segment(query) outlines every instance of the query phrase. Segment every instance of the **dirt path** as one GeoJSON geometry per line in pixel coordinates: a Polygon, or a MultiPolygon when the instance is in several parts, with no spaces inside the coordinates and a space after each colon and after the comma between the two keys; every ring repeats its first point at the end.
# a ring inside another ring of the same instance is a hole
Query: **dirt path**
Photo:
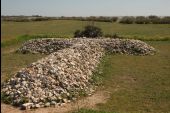
{"type": "Polygon", "coordinates": [[[64,106],[57,107],[41,108],[33,110],[21,110],[18,108],[16,108],[10,105],[8,105],[1,103],[1,113],[65,113],[70,111],[77,110],[80,108],[95,108],[96,104],[103,103],[105,103],[109,97],[109,93],[107,92],[97,91],[99,92],[97,92],[91,96],[81,99],[76,102],[63,105],[64,106]]]}

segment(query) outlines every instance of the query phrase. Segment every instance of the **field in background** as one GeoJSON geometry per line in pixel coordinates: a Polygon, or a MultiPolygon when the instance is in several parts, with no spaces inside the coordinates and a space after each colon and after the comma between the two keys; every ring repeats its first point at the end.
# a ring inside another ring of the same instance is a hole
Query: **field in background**
{"type": "MultiPolygon", "coordinates": [[[[62,36],[73,37],[74,32],[78,29],[83,29],[83,27],[87,25],[92,24],[92,22],[85,21],[67,20],[50,20],[52,21],[48,21],[28,22],[2,22],[1,28],[2,26],[2,31],[1,38],[2,36],[2,41],[4,41],[16,38],[16,37],[27,34],[31,35],[40,34],[54,34],[58,36],[62,36]]],[[[156,39],[165,38],[165,37],[170,39],[170,24],[121,24],[117,23],[99,22],[94,22],[94,26],[95,25],[101,28],[105,35],[108,34],[112,35],[113,34],[117,33],[118,35],[130,38],[135,38],[152,39],[156,39]]]]}
{"type": "MultiPolygon", "coordinates": [[[[109,100],[106,104],[102,104],[96,105],[99,111],[87,110],[85,109],[78,112],[79,113],[102,113],[106,112],[117,113],[145,113],[149,112],[156,113],[167,113],[170,109],[170,72],[170,41],[146,41],[146,43],[150,44],[158,50],[157,54],[153,56],[140,56],[118,55],[107,55],[101,65],[101,68],[104,72],[100,75],[103,81],[104,90],[110,91],[111,95],[109,100]]],[[[31,22],[2,22],[1,29],[2,27],[2,32],[1,37],[3,42],[12,40],[22,35],[28,34],[32,35],[39,34],[55,34],[53,35],[72,37],[75,30],[81,29],[86,25],[90,24],[90,22],[81,21],[63,20],[55,20],[53,21],[31,22]]],[[[105,34],[109,34],[118,33],[116,34],[132,38],[138,37],[147,39],[151,38],[157,39],[166,37],[170,38],[170,24],[164,24],[160,25],[154,24],[141,25],[137,24],[121,24],[115,23],[95,22],[94,25],[101,27],[105,34]]],[[[14,52],[22,43],[16,43],[15,45],[9,42],[9,45],[5,47],[1,47],[2,52],[1,53],[2,60],[1,67],[1,82],[2,82],[9,78],[16,72],[27,65],[45,56],[46,55],[34,54],[19,54],[14,52]]]]}

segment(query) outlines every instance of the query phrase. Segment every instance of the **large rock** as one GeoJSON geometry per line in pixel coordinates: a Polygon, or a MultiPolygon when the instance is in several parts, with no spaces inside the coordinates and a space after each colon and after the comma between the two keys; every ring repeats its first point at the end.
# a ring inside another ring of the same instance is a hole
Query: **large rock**
{"type": "Polygon", "coordinates": [[[21,109],[25,110],[30,109],[33,104],[34,103],[26,103],[22,105],[21,108],[21,109]]]}

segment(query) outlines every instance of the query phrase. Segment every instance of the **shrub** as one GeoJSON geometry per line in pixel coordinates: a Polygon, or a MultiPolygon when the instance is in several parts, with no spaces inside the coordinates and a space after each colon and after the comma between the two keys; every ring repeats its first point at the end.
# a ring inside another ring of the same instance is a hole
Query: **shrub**
{"type": "Polygon", "coordinates": [[[119,22],[119,23],[128,24],[133,24],[135,20],[135,18],[131,16],[126,16],[122,18],[121,18],[119,22]]]}
{"type": "Polygon", "coordinates": [[[160,18],[157,16],[152,15],[148,17],[150,22],[150,23],[155,24],[159,24],[160,22],[160,18]]]}
{"type": "Polygon", "coordinates": [[[112,22],[116,22],[118,19],[118,17],[111,17],[111,20],[112,22]]]}
{"type": "Polygon", "coordinates": [[[153,19],[158,19],[159,17],[154,15],[151,15],[147,17],[152,20],[153,19]]]}
{"type": "Polygon", "coordinates": [[[149,19],[143,16],[138,16],[137,18],[136,16],[135,23],[138,24],[148,24],[149,23],[149,19]]]}
{"type": "Polygon", "coordinates": [[[85,37],[89,38],[89,37],[93,38],[102,36],[103,34],[100,28],[93,26],[87,25],[89,26],[85,26],[85,29],[82,31],[78,30],[74,33],[74,37],[85,37]]]}
{"type": "Polygon", "coordinates": [[[161,17],[160,24],[170,24],[170,16],[167,16],[162,18],[161,17]]]}
{"type": "Polygon", "coordinates": [[[76,17],[71,19],[77,20],[86,21],[90,21],[103,22],[116,22],[118,19],[118,17],[113,17],[99,16],[100,17],[95,16],[92,16],[88,17],[76,17]]]}
{"type": "Polygon", "coordinates": [[[74,37],[82,37],[81,31],[80,30],[76,30],[74,34],[74,37]]]}

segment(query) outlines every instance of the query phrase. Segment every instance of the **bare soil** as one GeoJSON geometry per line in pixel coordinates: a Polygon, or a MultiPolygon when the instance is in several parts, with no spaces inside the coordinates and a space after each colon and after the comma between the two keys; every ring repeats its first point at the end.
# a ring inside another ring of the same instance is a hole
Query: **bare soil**
{"type": "Polygon", "coordinates": [[[17,108],[10,105],[7,105],[3,103],[1,103],[1,113],[64,113],[69,112],[80,109],[81,108],[86,108],[97,109],[96,106],[97,104],[106,103],[106,102],[108,99],[110,97],[108,92],[101,91],[97,91],[96,93],[90,96],[86,97],[83,98],[78,100],[79,101],[69,103],[61,106],[54,107],[42,108],[31,110],[20,110],[17,106],[17,108]]]}

